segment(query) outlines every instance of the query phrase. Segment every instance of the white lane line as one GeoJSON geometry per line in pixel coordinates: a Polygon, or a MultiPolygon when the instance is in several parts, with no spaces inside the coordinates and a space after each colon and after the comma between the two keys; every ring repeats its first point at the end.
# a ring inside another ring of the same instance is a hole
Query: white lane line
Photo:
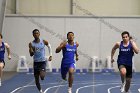
{"type": "MultiPolygon", "coordinates": [[[[108,93],[111,93],[111,90],[115,88],[119,87],[121,86],[116,86],[108,88],[108,93]]],[[[140,85],[140,84],[131,84],[132,86],[136,85],[140,85]]],[[[140,93],[140,87],[138,90],[139,92],[140,93]]],[[[131,93],[131,92],[130,91],[130,93],[131,93]]]]}
{"type": "MultiPolygon", "coordinates": [[[[45,93],[51,89],[58,87],[58,88],[63,86],[67,86],[67,84],[63,85],[60,85],[49,87],[43,92],[45,93]]],[[[85,83],[81,83],[73,84],[74,87],[74,85],[83,84],[91,84],[92,82],[87,83],[86,81],[85,83]]],[[[57,91],[58,91],[58,90],[57,89],[57,91]]]]}
{"type": "MultiPolygon", "coordinates": [[[[23,89],[29,87],[33,87],[37,85],[29,85],[33,82],[35,81],[33,79],[32,81],[27,84],[27,85],[20,87],[17,88],[11,91],[10,93],[14,93],[18,91],[23,90],[23,89]]],[[[55,82],[51,83],[46,83],[49,84],[53,84],[51,85],[58,84],[58,82],[55,82]]],[[[47,85],[45,84],[40,84],[43,85],[47,85]]],[[[81,81],[77,81],[75,82],[79,82],[81,81]]],[[[87,84],[87,83],[88,82],[84,83],[87,84]]],[[[89,83],[91,83],[90,81],[89,83]]],[[[83,80],[83,82],[84,82],[84,81],[83,80]]]]}
{"type": "Polygon", "coordinates": [[[140,89],[139,87],[138,92],[140,93],[140,89]]]}
{"type": "Polygon", "coordinates": [[[14,90],[11,92],[9,93],[14,93],[19,90],[23,88],[35,86],[36,85],[28,85],[20,87],[19,87],[14,90]]]}
{"type": "MultiPolygon", "coordinates": [[[[30,83],[24,86],[20,87],[19,87],[15,89],[11,92],[9,93],[14,93],[20,90],[22,90],[27,87],[35,87],[37,85],[28,85],[34,81],[31,81],[30,83]]],[[[72,85],[83,84],[87,84],[96,83],[94,82],[91,82],[87,81],[89,82],[83,81],[83,83],[77,83],[72,85]]],[[[64,85],[59,86],[61,85],[49,87],[51,89],[57,87],[66,86],[64,85]]],[[[52,83],[47,83],[50,84],[58,84],[58,82],[54,82],[52,83]]],[[[47,88],[44,93],[45,93],[50,89],[47,88]]],[[[74,81],[77,82],[82,82],[80,81],[74,81]]],[[[101,82],[96,82],[97,83],[103,83],[101,82]]],[[[45,84],[40,84],[43,85],[47,85],[45,84]]],[[[112,82],[115,83],[117,82],[112,82]]]]}
{"type": "Polygon", "coordinates": [[[119,85],[120,86],[116,86],[108,88],[108,93],[111,93],[110,91],[112,90],[110,89],[116,88],[121,86],[119,85]]]}
{"type": "MultiPolygon", "coordinates": [[[[89,86],[84,86],[77,89],[76,92],[77,93],[78,93],[80,89],[88,87],[94,86],[96,85],[87,85],[89,86]]],[[[97,84],[96,86],[103,85],[101,84],[97,84]]]]}
{"type": "Polygon", "coordinates": [[[18,93],[23,90],[26,86],[28,86],[34,82],[34,80],[32,80],[32,81],[25,85],[25,86],[17,88],[11,92],[9,93],[13,93],[17,91],[18,91],[18,93]]]}
{"type": "Polygon", "coordinates": [[[99,86],[108,85],[119,84],[121,83],[111,83],[109,84],[99,84],[91,85],[80,87],[76,90],[76,93],[77,93],[82,89],[89,87],[99,86]]]}
{"type": "MultiPolygon", "coordinates": [[[[63,85],[67,82],[63,80],[57,85],[63,85]]],[[[54,93],[58,93],[58,90],[62,87],[60,86],[58,87],[57,87],[54,93]]]]}
{"type": "MultiPolygon", "coordinates": [[[[53,88],[65,86],[67,85],[59,85],[57,86],[53,86],[48,88],[43,92],[45,93],[49,90],[53,88]]],[[[57,91],[58,91],[58,90],[57,89],[57,91]]]]}

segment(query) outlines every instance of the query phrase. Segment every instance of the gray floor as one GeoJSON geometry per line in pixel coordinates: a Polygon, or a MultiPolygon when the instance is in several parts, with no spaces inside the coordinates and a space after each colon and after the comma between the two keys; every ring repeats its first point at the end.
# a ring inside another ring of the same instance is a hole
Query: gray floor
{"type": "Polygon", "coordinates": [[[14,71],[5,71],[3,72],[2,81],[3,81],[11,78],[18,73],[14,71]]]}

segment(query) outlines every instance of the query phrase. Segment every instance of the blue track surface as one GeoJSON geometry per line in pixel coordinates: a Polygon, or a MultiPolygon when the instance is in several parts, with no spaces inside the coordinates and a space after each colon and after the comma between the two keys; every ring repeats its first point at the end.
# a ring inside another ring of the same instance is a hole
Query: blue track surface
{"type": "MultiPolygon", "coordinates": [[[[120,93],[120,83],[121,85],[119,74],[117,73],[83,73],[75,73],[75,77],[73,87],[73,93],[120,93]]],[[[19,73],[12,78],[3,82],[2,81],[2,85],[0,88],[0,93],[39,93],[35,85],[34,80],[33,74],[29,73],[30,74],[24,73],[19,73]]],[[[67,93],[67,82],[61,82],[61,78],[60,73],[48,73],[44,81],[41,81],[41,83],[43,91],[46,91],[43,93],[67,93]]],[[[131,93],[139,93],[138,90],[140,87],[140,81],[139,76],[140,78],[140,73],[135,73],[133,76],[131,87],[130,89],[131,93]]]]}

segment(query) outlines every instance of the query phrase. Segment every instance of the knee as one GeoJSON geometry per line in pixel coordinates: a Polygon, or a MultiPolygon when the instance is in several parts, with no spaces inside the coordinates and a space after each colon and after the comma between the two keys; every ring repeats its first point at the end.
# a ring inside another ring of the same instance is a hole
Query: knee
{"type": "Polygon", "coordinates": [[[0,70],[4,69],[3,68],[3,66],[0,66],[0,70]]]}
{"type": "Polygon", "coordinates": [[[120,71],[122,76],[126,76],[126,69],[121,69],[121,71],[120,71]]]}
{"type": "Polygon", "coordinates": [[[45,76],[40,76],[41,80],[44,80],[45,76]]]}
{"type": "Polygon", "coordinates": [[[0,69],[3,69],[4,65],[2,62],[0,65],[0,69]]]}
{"type": "Polygon", "coordinates": [[[126,72],[121,72],[122,77],[123,76],[126,76],[126,72]]]}
{"type": "Polygon", "coordinates": [[[42,71],[41,70],[40,75],[41,80],[44,80],[45,76],[46,75],[44,71],[42,71]]]}
{"type": "Polygon", "coordinates": [[[69,70],[69,75],[73,75],[74,71],[72,69],[70,72],[69,70]]]}
{"type": "Polygon", "coordinates": [[[69,74],[73,74],[74,72],[74,68],[69,68],[69,74]]]}

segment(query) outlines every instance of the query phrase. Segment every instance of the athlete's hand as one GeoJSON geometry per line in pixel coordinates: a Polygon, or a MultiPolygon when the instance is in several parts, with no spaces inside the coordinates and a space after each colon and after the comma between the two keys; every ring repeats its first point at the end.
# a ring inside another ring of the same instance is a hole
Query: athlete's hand
{"type": "Polygon", "coordinates": [[[61,44],[57,47],[55,52],[58,53],[66,46],[67,42],[65,39],[62,43],[61,41],[61,44]]]}
{"type": "Polygon", "coordinates": [[[32,45],[30,48],[30,56],[33,56],[34,54],[35,49],[32,45]]]}
{"type": "Polygon", "coordinates": [[[134,40],[132,39],[130,39],[130,41],[133,45],[134,40]]]}
{"type": "Polygon", "coordinates": [[[67,42],[65,39],[61,44],[60,47],[63,48],[66,46],[67,42]]]}
{"type": "Polygon", "coordinates": [[[131,43],[134,43],[135,41],[135,39],[131,36],[130,35],[129,39],[131,43]]]}
{"type": "Polygon", "coordinates": [[[77,55],[76,57],[76,61],[80,60],[79,59],[77,55]]]}
{"type": "Polygon", "coordinates": [[[111,59],[111,63],[115,62],[115,60],[113,59],[111,59]]]}
{"type": "Polygon", "coordinates": [[[35,49],[36,48],[32,46],[31,49],[31,50],[34,54],[35,49]]]}
{"type": "Polygon", "coordinates": [[[11,59],[11,55],[8,55],[8,59],[10,60],[11,59]]]}
{"type": "Polygon", "coordinates": [[[52,61],[52,56],[50,56],[48,60],[51,61],[52,61]]]}

